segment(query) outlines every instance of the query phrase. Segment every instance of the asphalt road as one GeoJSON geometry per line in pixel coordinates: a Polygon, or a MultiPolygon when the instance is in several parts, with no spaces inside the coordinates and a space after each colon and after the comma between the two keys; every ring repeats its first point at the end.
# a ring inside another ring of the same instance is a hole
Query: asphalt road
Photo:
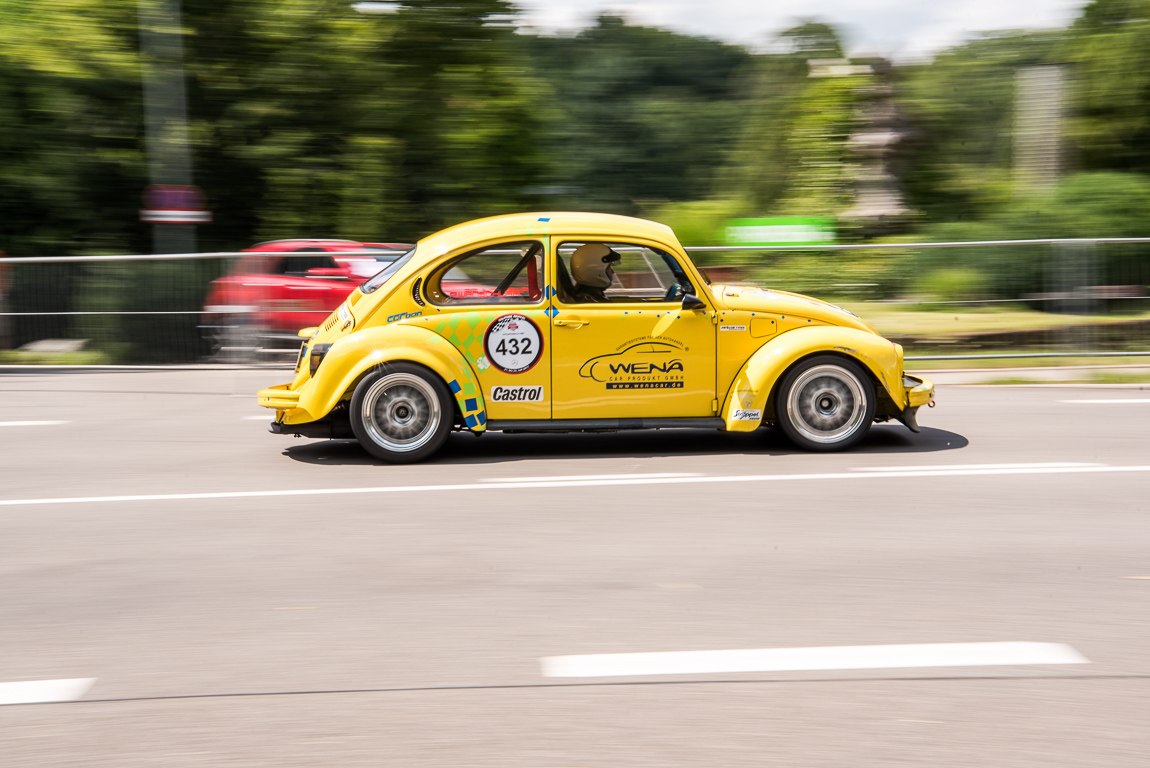
{"type": "Polygon", "coordinates": [[[351,443],[319,442],[268,435],[253,391],[287,378],[277,370],[4,375],[0,383],[0,683],[95,677],[77,702],[0,705],[0,766],[504,766],[542,768],[597,766],[1147,766],[1150,757],[1150,393],[1136,389],[940,387],[938,408],[920,413],[923,433],[879,425],[856,451],[833,455],[800,454],[773,432],[737,436],[691,431],[569,436],[457,435],[432,462],[412,467],[382,466],[351,443]],[[1091,663],[558,678],[542,676],[542,658],[568,655],[1014,641],[1066,644],[1091,663]]]}

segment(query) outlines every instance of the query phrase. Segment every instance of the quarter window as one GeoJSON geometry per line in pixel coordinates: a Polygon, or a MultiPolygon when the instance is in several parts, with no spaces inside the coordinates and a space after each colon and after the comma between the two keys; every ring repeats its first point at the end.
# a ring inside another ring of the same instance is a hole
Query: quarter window
{"type": "Polygon", "coordinates": [[[405,254],[388,264],[370,279],[360,286],[360,290],[365,294],[370,294],[382,286],[415,256],[417,248],[413,248],[405,254]]]}

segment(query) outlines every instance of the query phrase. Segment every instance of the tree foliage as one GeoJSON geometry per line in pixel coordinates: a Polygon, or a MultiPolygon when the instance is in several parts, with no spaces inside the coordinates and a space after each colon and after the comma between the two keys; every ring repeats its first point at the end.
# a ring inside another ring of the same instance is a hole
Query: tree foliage
{"type": "MultiPolygon", "coordinates": [[[[506,0],[409,0],[394,14],[364,17],[343,0],[182,0],[182,25],[195,181],[207,194],[215,222],[198,229],[201,249],[239,249],[258,239],[297,236],[339,236],[370,240],[409,240],[460,220],[514,210],[569,208],[659,216],[703,232],[731,216],[813,213],[833,215],[850,205],[855,179],[845,140],[857,126],[857,90],[868,77],[810,78],[807,60],[842,57],[844,47],[833,25],[811,19],[781,33],[763,54],[701,38],[632,25],[608,15],[575,36],[545,37],[515,31],[515,8],[506,0]]],[[[148,181],[136,4],[82,0],[0,0],[0,247],[12,254],[147,251],[151,236],[136,214],[148,181]]],[[[1067,170],[1150,173],[1150,0],[1093,0],[1065,31],[987,34],[938,55],[932,63],[895,68],[896,99],[911,131],[897,168],[909,202],[927,225],[997,220],[1017,199],[1011,176],[1016,72],[1024,65],[1062,63],[1070,73],[1067,170]]]]}

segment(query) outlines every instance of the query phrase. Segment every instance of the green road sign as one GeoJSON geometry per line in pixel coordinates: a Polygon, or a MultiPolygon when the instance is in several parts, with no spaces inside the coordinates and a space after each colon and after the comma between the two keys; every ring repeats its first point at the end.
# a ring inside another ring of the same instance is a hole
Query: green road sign
{"type": "Polygon", "coordinates": [[[835,220],[830,217],[771,217],[767,218],[737,219],[728,220],[724,228],[724,241],[726,245],[739,246],[769,246],[829,244],[835,241],[835,220]]]}

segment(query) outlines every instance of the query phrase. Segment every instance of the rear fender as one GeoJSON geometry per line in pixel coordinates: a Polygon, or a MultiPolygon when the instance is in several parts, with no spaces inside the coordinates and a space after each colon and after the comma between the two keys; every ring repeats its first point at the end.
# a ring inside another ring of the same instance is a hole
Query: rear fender
{"type": "Polygon", "coordinates": [[[721,413],[728,431],[752,431],[758,428],[773,401],[772,396],[777,383],[789,368],[802,359],[815,354],[837,354],[854,360],[870,371],[879,387],[879,415],[897,415],[906,405],[906,394],[901,382],[900,359],[894,345],[886,339],[865,331],[835,326],[814,326],[795,329],[773,338],[757,350],[748,360],[727,392],[721,413]],[[884,408],[883,403],[887,398],[891,402],[884,408]],[[884,414],[892,407],[895,412],[884,414]]]}
{"type": "Polygon", "coordinates": [[[473,431],[484,431],[486,423],[485,406],[476,373],[458,350],[444,338],[425,328],[400,324],[375,327],[352,333],[335,343],[324,358],[314,377],[300,386],[299,408],[288,413],[283,423],[304,423],[322,418],[343,399],[350,396],[360,379],[380,364],[403,361],[417,363],[430,369],[440,376],[452,392],[466,426],[473,431]]]}

